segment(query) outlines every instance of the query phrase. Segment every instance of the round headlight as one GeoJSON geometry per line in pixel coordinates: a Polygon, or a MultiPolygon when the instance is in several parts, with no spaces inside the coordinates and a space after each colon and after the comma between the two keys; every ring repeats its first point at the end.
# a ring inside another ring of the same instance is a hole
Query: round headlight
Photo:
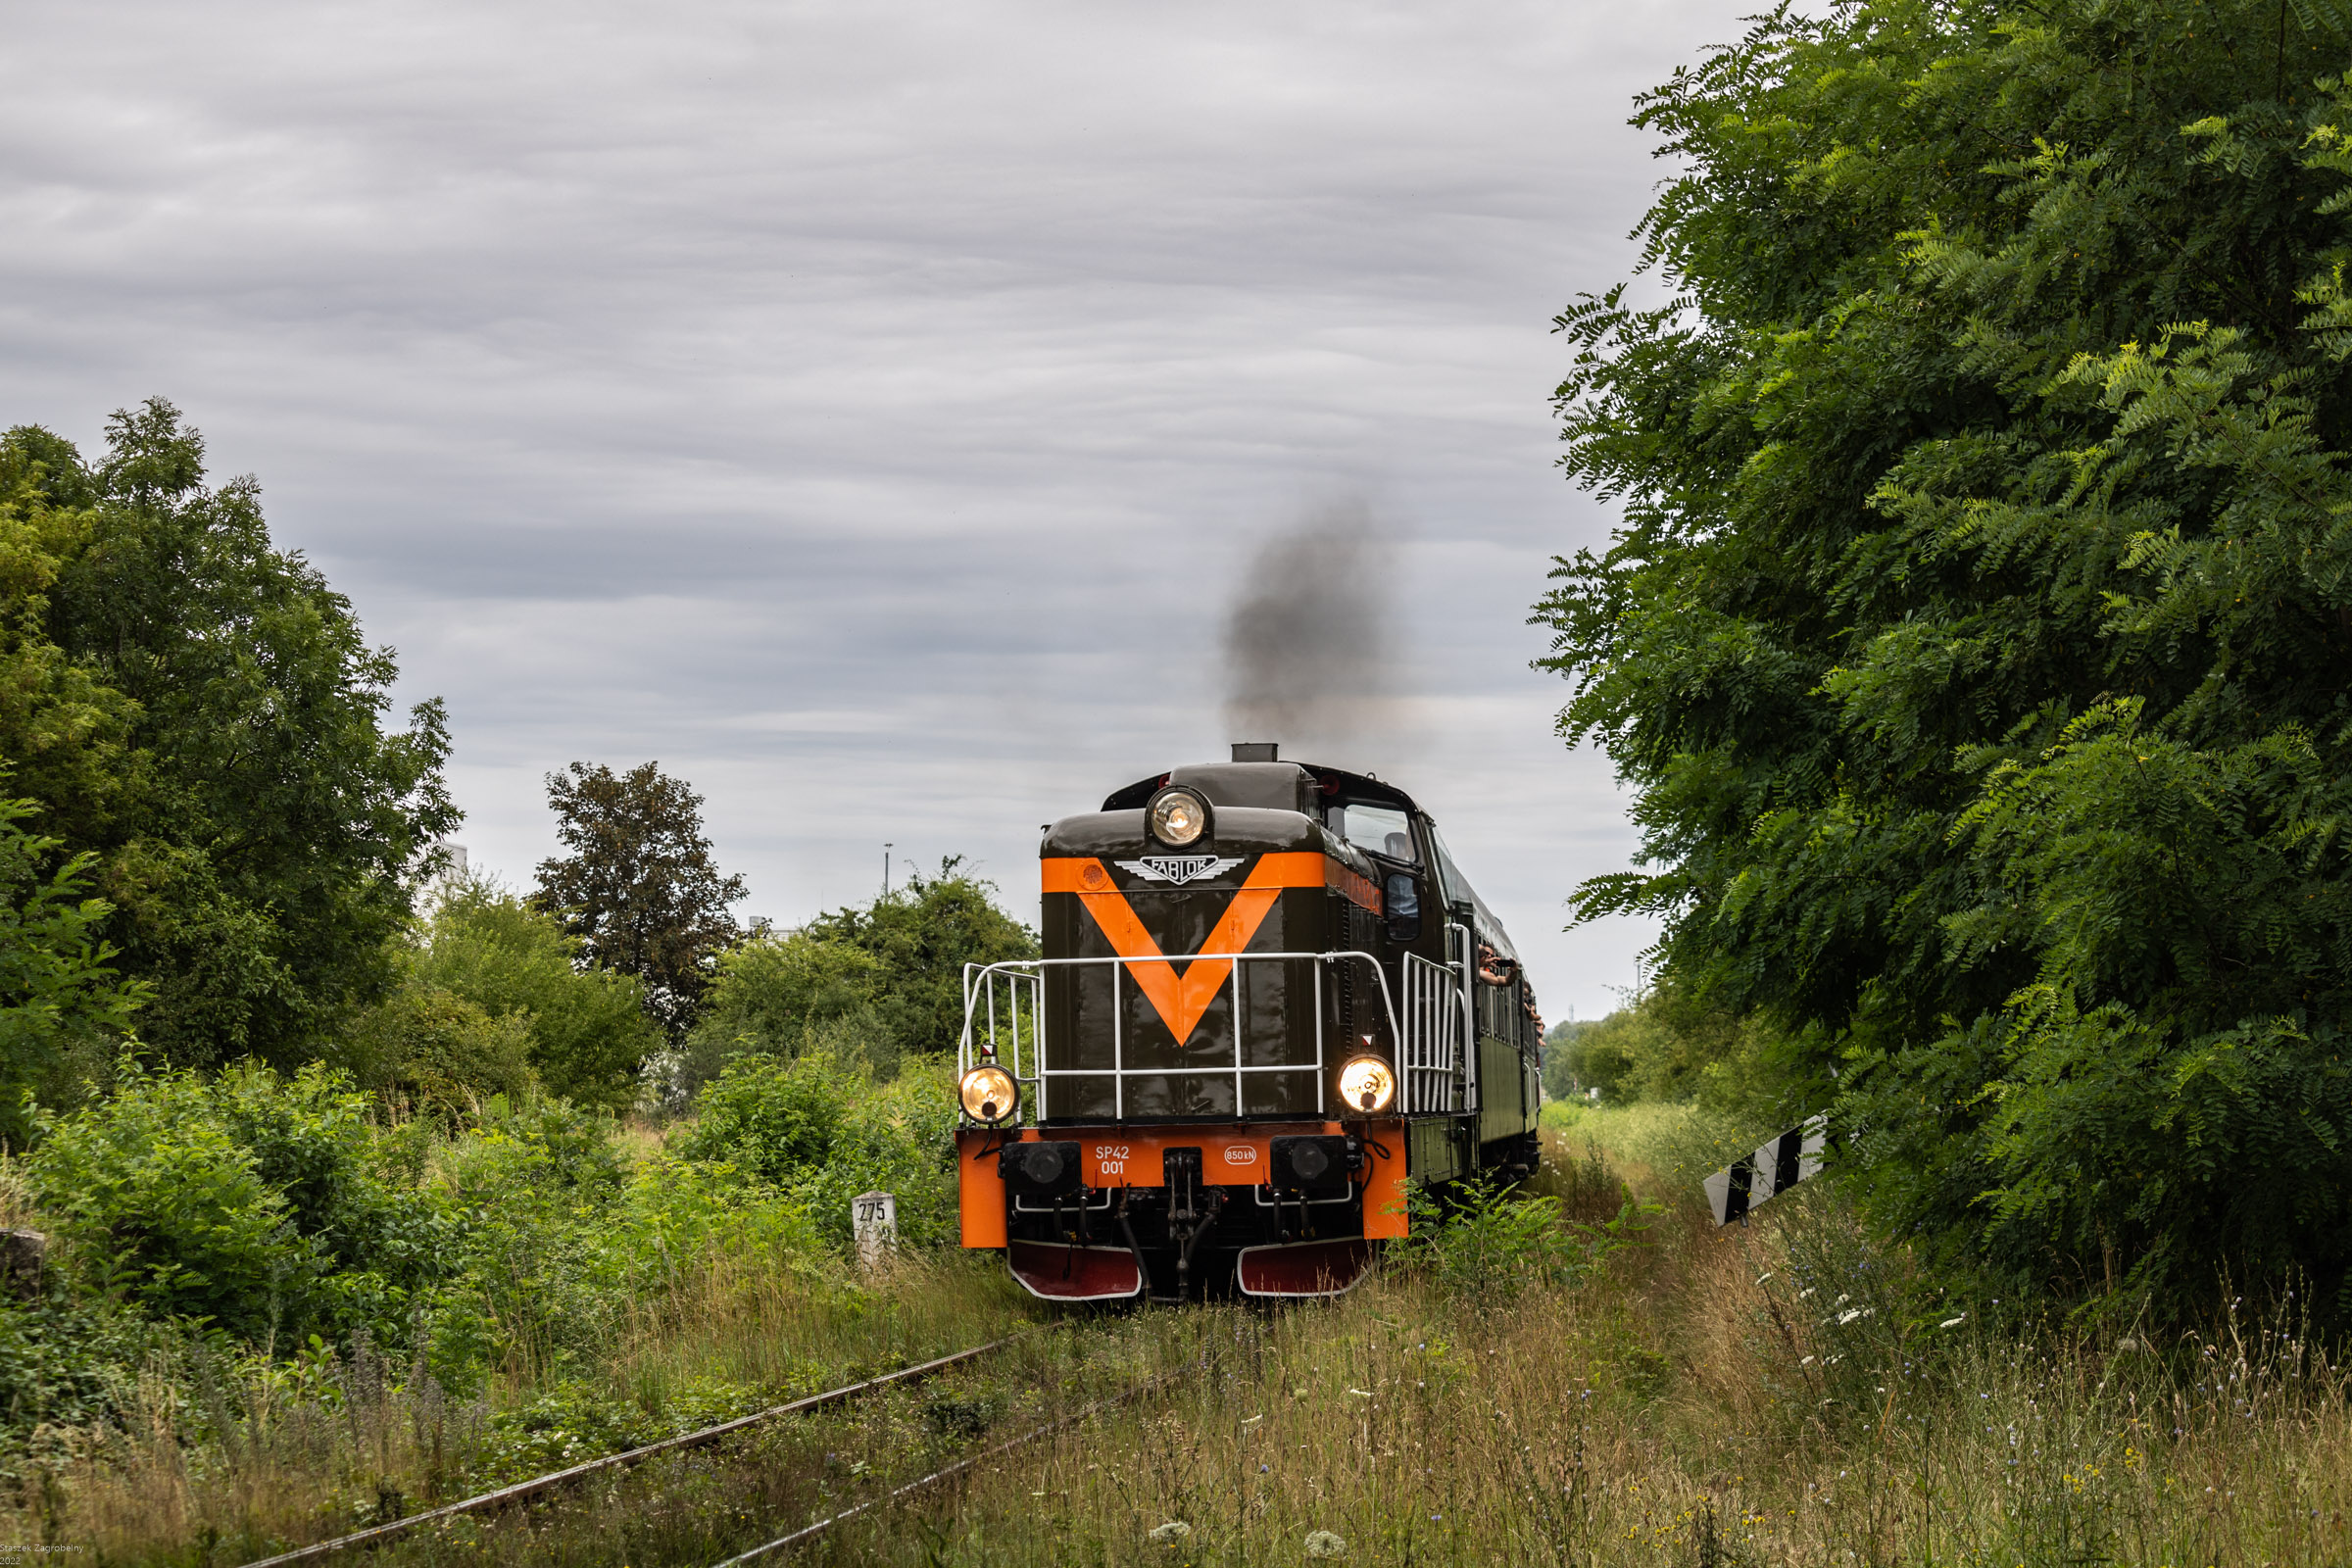
{"type": "Polygon", "coordinates": [[[1003,1067],[984,1063],[967,1071],[959,1082],[959,1098],[963,1112],[973,1120],[991,1125],[1009,1120],[1018,1106],[1018,1085],[1003,1067]]]}
{"type": "Polygon", "coordinates": [[[1208,816],[1205,801],[1189,790],[1177,788],[1164,791],[1152,805],[1149,815],[1149,827],[1153,836],[1170,847],[1182,848],[1197,842],[1206,829],[1208,816]]]}
{"type": "Polygon", "coordinates": [[[1340,1096],[1350,1109],[1368,1114],[1385,1110],[1394,1099],[1397,1082],[1388,1062],[1374,1056],[1360,1055],[1350,1059],[1342,1067],[1339,1077],[1340,1096]]]}

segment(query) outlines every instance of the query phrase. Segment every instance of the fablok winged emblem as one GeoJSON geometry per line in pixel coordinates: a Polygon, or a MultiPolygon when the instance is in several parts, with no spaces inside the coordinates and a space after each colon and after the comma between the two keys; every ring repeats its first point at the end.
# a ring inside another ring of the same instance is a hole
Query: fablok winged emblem
{"type": "Polygon", "coordinates": [[[1219,875],[1243,864],[1243,858],[1222,858],[1204,856],[1154,857],[1134,860],[1117,860],[1114,864],[1149,881],[1170,883],[1181,886],[1194,880],[1219,875]]]}

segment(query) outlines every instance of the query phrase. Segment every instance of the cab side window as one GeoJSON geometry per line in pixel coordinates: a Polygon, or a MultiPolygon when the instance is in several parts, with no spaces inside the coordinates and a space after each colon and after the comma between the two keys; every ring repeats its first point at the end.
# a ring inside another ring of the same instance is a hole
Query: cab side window
{"type": "Polygon", "coordinates": [[[1386,877],[1383,892],[1389,939],[1397,942],[1408,942],[1418,938],[1421,930],[1420,895],[1417,879],[1408,873],[1393,872],[1386,877]]]}

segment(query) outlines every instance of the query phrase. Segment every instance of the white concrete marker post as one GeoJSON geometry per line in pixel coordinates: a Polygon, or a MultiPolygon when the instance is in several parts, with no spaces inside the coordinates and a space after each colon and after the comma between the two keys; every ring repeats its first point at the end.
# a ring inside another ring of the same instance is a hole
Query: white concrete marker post
{"type": "Polygon", "coordinates": [[[874,1191],[861,1194],[853,1200],[853,1223],[858,1251],[862,1266],[874,1267],[885,1254],[896,1250],[896,1198],[888,1192],[874,1191]]]}

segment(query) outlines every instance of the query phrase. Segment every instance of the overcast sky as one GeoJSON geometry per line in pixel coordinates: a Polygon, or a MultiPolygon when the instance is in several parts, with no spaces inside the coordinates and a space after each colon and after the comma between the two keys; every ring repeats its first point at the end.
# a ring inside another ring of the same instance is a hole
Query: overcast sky
{"type": "Polygon", "coordinates": [[[472,858],[521,883],[554,845],[541,775],[572,760],[661,762],[700,787],[722,863],[750,880],[745,910],[787,922],[877,892],[886,839],[903,864],[963,854],[1034,921],[1036,826],[1171,764],[1222,756],[1228,734],[1222,627],[1267,543],[1339,517],[1364,536],[1364,613],[1387,631],[1383,698],[1311,759],[1377,770],[1420,798],[1521,946],[1550,1017],[1611,1007],[1649,933],[1630,920],[1562,931],[1575,883],[1625,866],[1634,841],[1606,760],[1551,733],[1565,684],[1528,668],[1546,639],[1525,620],[1553,555],[1603,542],[1612,517],[1559,477],[1548,393],[1566,365],[1550,317],[1632,269],[1628,232],[1663,171],[1627,120],[1633,94],[1736,30],[1743,6],[1684,0],[1571,5],[990,3],[220,4],[28,7],[11,18],[12,85],[0,104],[0,423],[41,422],[95,448],[109,410],[162,393],[206,432],[217,476],[258,474],[276,539],[310,554],[402,661],[401,699],[447,698],[472,858]]]}

